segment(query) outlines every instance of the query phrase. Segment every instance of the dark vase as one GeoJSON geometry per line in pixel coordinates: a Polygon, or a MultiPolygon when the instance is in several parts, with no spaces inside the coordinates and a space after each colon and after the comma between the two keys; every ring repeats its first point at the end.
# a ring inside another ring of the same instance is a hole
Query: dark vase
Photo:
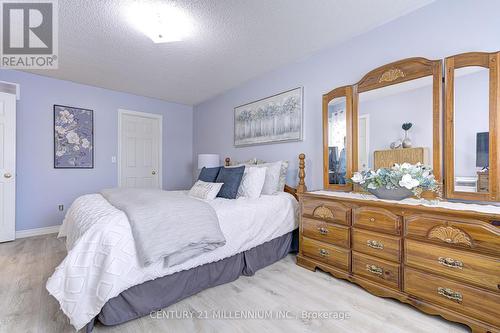
{"type": "Polygon", "coordinates": [[[407,198],[413,195],[413,192],[403,187],[398,188],[394,189],[388,189],[384,187],[376,189],[368,189],[368,193],[369,192],[374,195],[378,198],[380,199],[391,200],[402,200],[407,198]]]}

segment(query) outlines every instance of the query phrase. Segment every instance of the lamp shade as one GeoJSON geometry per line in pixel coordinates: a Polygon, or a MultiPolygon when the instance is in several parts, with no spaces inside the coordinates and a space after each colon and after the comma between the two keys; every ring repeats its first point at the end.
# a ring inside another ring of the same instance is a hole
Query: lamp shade
{"type": "Polygon", "coordinates": [[[198,169],[202,169],[204,167],[210,168],[212,167],[216,167],[220,166],[220,156],[217,154],[199,154],[198,157],[198,169]]]}

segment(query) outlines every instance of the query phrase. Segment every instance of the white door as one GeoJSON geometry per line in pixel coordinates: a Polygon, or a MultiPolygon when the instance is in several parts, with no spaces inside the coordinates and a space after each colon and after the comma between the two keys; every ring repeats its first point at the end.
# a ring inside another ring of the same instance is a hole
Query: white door
{"type": "Polygon", "coordinates": [[[360,115],[358,122],[358,167],[360,171],[365,171],[370,169],[369,152],[369,115],[360,115]]]}
{"type": "Polygon", "coordinates": [[[16,168],[15,164],[16,160],[16,95],[0,92],[0,242],[15,240],[15,172],[16,168]]]}
{"type": "Polygon", "coordinates": [[[162,172],[161,168],[162,118],[160,115],[124,110],[119,110],[119,186],[123,187],[146,188],[161,188],[161,176],[162,172]]]}

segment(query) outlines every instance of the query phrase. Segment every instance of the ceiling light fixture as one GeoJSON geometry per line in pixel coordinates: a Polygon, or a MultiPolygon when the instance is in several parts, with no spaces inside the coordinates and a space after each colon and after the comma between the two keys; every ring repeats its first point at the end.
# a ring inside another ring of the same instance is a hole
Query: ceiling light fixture
{"type": "Polygon", "coordinates": [[[155,43],[163,43],[181,41],[190,36],[193,30],[193,26],[191,18],[181,9],[172,5],[161,3],[155,3],[135,2],[128,7],[126,11],[127,19],[132,23],[135,28],[143,33],[147,36],[155,43]]]}

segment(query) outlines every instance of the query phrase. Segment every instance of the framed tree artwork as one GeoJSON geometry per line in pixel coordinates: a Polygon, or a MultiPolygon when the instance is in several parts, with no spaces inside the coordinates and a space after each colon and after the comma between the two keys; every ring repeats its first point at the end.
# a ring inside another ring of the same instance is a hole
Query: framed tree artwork
{"type": "Polygon", "coordinates": [[[54,168],[63,169],[67,168],[76,169],[88,169],[94,167],[94,152],[93,121],[93,111],[88,109],[58,105],[54,105],[54,168]]]}
{"type": "Polygon", "coordinates": [[[294,89],[253,102],[239,106],[234,109],[234,145],[237,147],[262,144],[302,140],[303,100],[303,87],[294,89]]]}

